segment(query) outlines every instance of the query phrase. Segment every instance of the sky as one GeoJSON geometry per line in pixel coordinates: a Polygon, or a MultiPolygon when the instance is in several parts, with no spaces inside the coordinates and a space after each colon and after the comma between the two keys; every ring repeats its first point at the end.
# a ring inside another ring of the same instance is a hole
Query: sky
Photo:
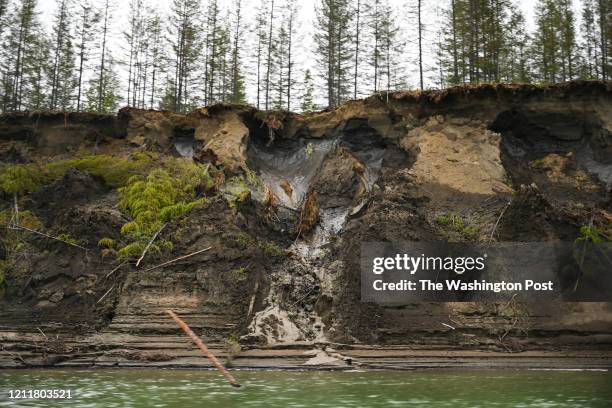
{"type": "MultiPolygon", "coordinates": [[[[413,11],[417,0],[388,0],[397,12],[397,21],[404,37],[409,40],[402,57],[402,67],[407,79],[408,87],[413,88],[417,86],[418,76],[416,47],[410,47],[411,39],[416,38],[416,26],[413,11]]],[[[320,0],[300,0],[297,49],[295,54],[296,66],[300,71],[299,75],[308,68],[314,73],[318,72],[314,56],[314,45],[312,39],[315,17],[315,5],[320,0]]],[[[424,40],[424,61],[426,68],[431,68],[431,73],[426,75],[426,86],[434,86],[435,70],[434,54],[435,50],[434,42],[437,38],[436,31],[440,25],[439,18],[439,7],[446,7],[450,0],[435,1],[429,0],[423,0],[423,21],[425,29],[424,40]]],[[[122,46],[121,30],[127,27],[129,0],[110,0],[114,7],[111,45],[112,49],[119,50],[122,46]]],[[[534,27],[534,11],[536,0],[514,0],[517,7],[523,9],[527,22],[527,28],[530,32],[534,27]]],[[[39,0],[38,7],[44,24],[50,27],[53,14],[56,8],[56,0],[39,0]]],[[[262,0],[243,0],[244,14],[248,20],[252,20],[255,15],[255,10],[262,0]]],[[[165,14],[169,11],[171,0],[143,0],[149,4],[158,8],[165,14]]],[[[247,87],[247,95],[252,101],[255,90],[252,77],[247,71],[246,81],[247,87]]],[[[224,10],[231,9],[232,0],[218,0],[224,10]]],[[[323,102],[322,81],[318,87],[317,102],[323,102]]],[[[579,19],[580,0],[573,0],[576,15],[579,19]]],[[[95,4],[100,4],[104,0],[90,0],[95,4]]],[[[248,44],[242,54],[246,54],[250,48],[248,44]]],[[[125,78],[126,74],[122,72],[119,77],[125,78]]],[[[202,0],[204,11],[206,0],[202,0]]],[[[282,1],[276,0],[276,4],[282,1]]]]}

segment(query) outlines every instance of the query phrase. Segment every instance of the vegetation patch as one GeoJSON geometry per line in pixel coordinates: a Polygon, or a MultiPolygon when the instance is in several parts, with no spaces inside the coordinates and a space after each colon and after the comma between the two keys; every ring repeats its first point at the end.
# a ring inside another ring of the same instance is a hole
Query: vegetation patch
{"type": "MultiPolygon", "coordinates": [[[[150,241],[163,225],[172,221],[182,216],[198,205],[204,202],[204,198],[198,198],[198,193],[212,188],[214,184],[208,172],[208,166],[200,165],[188,160],[177,159],[165,168],[159,168],[152,171],[147,176],[134,176],[130,178],[126,186],[119,189],[120,197],[119,207],[133,219],[122,226],[121,233],[128,243],[118,250],[119,257],[125,259],[140,256],[150,241]]],[[[150,253],[160,253],[165,250],[172,251],[172,242],[162,239],[156,239],[149,249],[150,253]]],[[[101,240],[99,245],[108,247],[111,243],[107,240],[101,240]]]]}
{"type": "Polygon", "coordinates": [[[234,240],[237,245],[243,248],[252,247],[257,248],[267,255],[273,257],[283,257],[287,254],[282,248],[275,244],[271,242],[260,240],[245,232],[240,232],[234,240]]]}
{"type": "Polygon", "coordinates": [[[47,163],[38,163],[7,165],[0,167],[0,189],[11,195],[20,195],[37,191],[44,185],[63,177],[68,170],[72,168],[87,172],[94,176],[102,178],[109,187],[115,188],[124,186],[132,176],[145,173],[160,159],[157,155],[145,153],[135,153],[129,156],[122,157],[105,155],[93,155],[47,163]]]}
{"type": "MultiPolygon", "coordinates": [[[[0,238],[0,244],[6,255],[6,260],[0,260],[0,288],[8,276],[9,267],[13,258],[25,249],[26,245],[22,239],[23,231],[9,228],[9,226],[14,224],[14,214],[12,210],[5,210],[0,212],[0,224],[2,227],[0,238]]],[[[38,231],[42,229],[42,223],[34,214],[29,211],[23,211],[19,213],[19,225],[23,227],[38,231]]]]}
{"type": "Polygon", "coordinates": [[[441,214],[436,217],[436,223],[444,227],[447,231],[456,233],[468,239],[472,239],[476,238],[478,233],[478,229],[476,226],[467,224],[461,215],[457,213],[452,213],[448,214],[441,214]]]}
{"type": "MultiPolygon", "coordinates": [[[[575,242],[591,242],[597,244],[601,243],[612,242],[612,239],[609,234],[605,232],[594,226],[583,225],[580,229],[580,234],[578,238],[576,238],[575,242]]],[[[610,228],[612,231],[612,224],[610,228]]]]}
{"type": "Polygon", "coordinates": [[[251,192],[247,183],[243,177],[236,176],[231,178],[226,182],[223,190],[224,196],[229,204],[232,208],[236,207],[239,203],[245,202],[250,196],[251,192]]]}

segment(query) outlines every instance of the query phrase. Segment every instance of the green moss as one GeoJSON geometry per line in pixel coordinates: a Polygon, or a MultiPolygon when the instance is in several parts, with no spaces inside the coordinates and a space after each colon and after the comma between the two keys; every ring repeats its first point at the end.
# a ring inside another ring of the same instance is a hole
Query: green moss
{"type": "Polygon", "coordinates": [[[255,171],[248,169],[245,172],[246,180],[248,184],[254,187],[259,187],[263,184],[260,178],[255,171]]]}
{"type": "MultiPolygon", "coordinates": [[[[21,230],[11,229],[1,229],[0,240],[0,245],[6,254],[6,260],[0,260],[0,287],[5,280],[8,274],[9,260],[20,253],[24,253],[25,244],[23,240],[24,234],[30,234],[21,230]]],[[[43,227],[42,223],[34,214],[29,211],[21,211],[19,214],[19,225],[37,231],[41,231],[43,227]]],[[[13,213],[11,210],[5,210],[0,212],[0,225],[6,226],[14,222],[13,213]]]]}
{"type": "Polygon", "coordinates": [[[77,240],[68,233],[62,233],[58,235],[57,238],[64,242],[71,244],[79,244],[79,241],[77,240]]]}
{"type": "Polygon", "coordinates": [[[286,256],[286,252],[282,248],[275,244],[271,242],[259,240],[256,238],[245,232],[240,232],[235,239],[235,241],[239,246],[244,247],[252,247],[257,248],[267,255],[273,257],[281,257],[286,256]]]}
{"type": "Polygon", "coordinates": [[[103,238],[98,241],[98,246],[102,248],[114,249],[112,248],[114,248],[116,244],[114,240],[110,238],[103,238]]]}
{"type": "Polygon", "coordinates": [[[0,189],[11,195],[14,194],[20,195],[28,192],[32,192],[38,190],[42,184],[44,179],[44,174],[40,166],[33,164],[19,164],[17,165],[8,165],[0,167],[0,189]]]}
{"type": "Polygon", "coordinates": [[[142,242],[133,242],[119,249],[118,254],[119,259],[127,259],[136,258],[140,257],[146,246],[146,243],[142,242]]]}
{"type": "MultiPolygon", "coordinates": [[[[43,224],[40,220],[36,215],[29,211],[19,211],[19,225],[31,229],[38,230],[42,229],[43,224]]],[[[0,212],[0,225],[8,225],[13,219],[13,214],[12,210],[5,210],[0,212]]]]}
{"type": "Polygon", "coordinates": [[[126,157],[103,155],[93,155],[47,163],[42,163],[11,165],[0,167],[0,189],[10,194],[22,194],[36,191],[46,184],[62,177],[69,169],[73,168],[90,173],[95,176],[102,178],[107,185],[115,188],[125,185],[131,176],[146,173],[159,158],[155,155],[142,153],[136,153],[126,157]]]}
{"type": "Polygon", "coordinates": [[[610,237],[606,235],[607,234],[596,227],[583,225],[580,229],[580,236],[574,241],[579,242],[589,241],[596,244],[608,242],[612,242],[611,241],[610,237]]]}
{"type": "Polygon", "coordinates": [[[235,207],[238,203],[242,203],[246,201],[250,196],[251,192],[246,182],[241,176],[236,176],[229,179],[226,183],[223,190],[225,194],[224,195],[230,206],[231,207],[235,207]]]}
{"type": "MultiPolygon", "coordinates": [[[[208,167],[183,160],[179,160],[168,163],[166,169],[157,169],[152,171],[146,176],[135,176],[131,178],[126,186],[119,189],[120,197],[119,207],[133,219],[122,226],[121,233],[130,243],[118,251],[119,257],[127,258],[139,256],[150,239],[164,224],[181,217],[198,205],[204,202],[205,198],[197,198],[197,191],[201,188],[207,189],[212,188],[214,184],[208,172],[208,167]]],[[[157,240],[150,248],[149,252],[159,252],[172,249],[172,244],[168,241],[157,240]]]]}
{"type": "Polygon", "coordinates": [[[234,338],[231,337],[226,340],[227,353],[226,357],[225,366],[229,368],[233,367],[233,362],[234,358],[238,356],[241,352],[241,347],[238,341],[234,338]]]}
{"type": "Polygon", "coordinates": [[[71,168],[75,168],[79,170],[87,172],[94,176],[102,178],[107,185],[114,188],[126,185],[130,177],[147,171],[152,165],[155,156],[140,153],[127,157],[123,157],[103,155],[95,155],[49,163],[46,168],[49,178],[54,179],[60,178],[71,168]]]}
{"type": "Polygon", "coordinates": [[[245,281],[248,277],[248,272],[246,268],[244,267],[240,267],[240,268],[233,270],[232,273],[235,277],[237,281],[245,281]]]}
{"type": "Polygon", "coordinates": [[[314,148],[313,144],[309,142],[306,146],[305,149],[306,156],[310,158],[314,152],[314,148]]]}
{"type": "MultiPolygon", "coordinates": [[[[75,168],[101,178],[109,187],[117,188],[120,195],[119,207],[133,219],[121,227],[121,232],[125,239],[118,253],[123,257],[140,256],[140,252],[153,235],[165,223],[174,221],[205,201],[197,195],[214,187],[214,181],[209,172],[210,166],[196,164],[191,160],[182,158],[164,157],[149,153],[136,153],[129,156],[92,155],[57,161],[45,164],[13,165],[0,167],[0,188],[7,193],[20,194],[35,191],[45,184],[63,177],[69,169],[75,168]]],[[[20,212],[20,224],[37,230],[43,226],[39,222],[35,222],[28,212],[20,212]]],[[[168,241],[156,240],[155,245],[150,248],[150,253],[171,250],[173,244],[168,241]]],[[[104,237],[97,245],[110,249],[121,246],[104,237]]],[[[0,214],[0,223],[8,224],[11,218],[11,213],[0,214]]],[[[58,237],[68,243],[76,243],[75,239],[65,234],[58,237]]],[[[245,196],[241,193],[237,200],[246,200],[245,196]]]]}
{"type": "Polygon", "coordinates": [[[476,237],[479,230],[477,226],[473,225],[468,225],[464,220],[460,214],[456,213],[451,213],[449,214],[444,214],[438,215],[435,219],[436,223],[442,226],[451,231],[462,235],[466,238],[470,238],[471,239],[476,237]]]}
{"type": "Polygon", "coordinates": [[[441,214],[443,215],[438,215],[435,220],[436,220],[437,223],[441,225],[446,225],[444,226],[451,224],[452,221],[450,216],[445,214],[441,214]]]}

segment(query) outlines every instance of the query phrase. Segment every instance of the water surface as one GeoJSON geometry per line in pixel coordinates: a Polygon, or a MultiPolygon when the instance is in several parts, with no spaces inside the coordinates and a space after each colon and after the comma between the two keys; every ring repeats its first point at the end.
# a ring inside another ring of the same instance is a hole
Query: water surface
{"type": "Polygon", "coordinates": [[[238,389],[230,387],[217,372],[188,370],[150,370],[132,369],[114,370],[101,369],[93,370],[0,370],[0,407],[16,406],[21,407],[202,407],[210,408],[255,407],[451,407],[455,408],[468,407],[612,407],[612,373],[576,371],[453,370],[338,372],[234,371],[235,376],[244,386],[238,389]],[[69,400],[29,400],[7,401],[7,390],[14,389],[70,389],[73,398],[69,400]]]}

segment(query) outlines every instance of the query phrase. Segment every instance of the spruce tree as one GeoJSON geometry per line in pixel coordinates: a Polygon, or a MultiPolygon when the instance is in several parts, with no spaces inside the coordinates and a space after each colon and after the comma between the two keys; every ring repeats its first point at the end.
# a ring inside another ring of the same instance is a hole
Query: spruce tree
{"type": "Polygon", "coordinates": [[[159,76],[163,69],[165,60],[162,43],[163,34],[162,29],[161,16],[157,13],[153,13],[149,18],[147,31],[148,35],[147,40],[150,44],[149,48],[151,64],[151,81],[149,89],[149,108],[155,108],[155,104],[158,98],[159,76]]]}
{"type": "Polygon", "coordinates": [[[273,63],[272,58],[274,51],[274,43],[273,36],[274,22],[275,0],[271,0],[270,5],[268,29],[268,33],[266,47],[267,47],[266,54],[267,54],[266,61],[265,93],[265,109],[268,110],[270,106],[270,93],[272,86],[271,82],[273,73],[273,63]]]}
{"type": "Polygon", "coordinates": [[[7,28],[2,39],[1,50],[2,71],[1,106],[3,112],[10,111],[18,111],[28,107],[27,97],[28,89],[32,82],[30,78],[38,72],[38,68],[43,68],[40,63],[45,62],[36,57],[39,50],[37,46],[40,34],[40,27],[36,10],[37,0],[22,0],[15,4],[13,12],[6,16],[7,28]]]}
{"type": "Polygon", "coordinates": [[[244,20],[242,8],[242,0],[234,0],[233,7],[234,11],[233,24],[233,40],[231,62],[231,95],[229,101],[236,104],[241,104],[245,103],[246,99],[242,69],[242,65],[241,50],[244,39],[244,20]]]}
{"type": "Polygon", "coordinates": [[[363,15],[364,8],[363,4],[363,0],[356,0],[354,11],[355,21],[354,27],[355,27],[353,38],[354,38],[354,63],[353,86],[353,99],[358,99],[358,83],[360,76],[360,53],[363,39],[362,35],[363,15]]]}
{"type": "Polygon", "coordinates": [[[306,113],[314,111],[315,107],[314,102],[314,84],[313,79],[311,73],[309,69],[307,69],[304,75],[302,96],[301,97],[301,111],[306,113]]]}
{"type": "Polygon", "coordinates": [[[601,67],[599,63],[601,49],[599,45],[600,36],[599,36],[597,20],[597,8],[596,0],[583,0],[582,17],[582,22],[581,29],[583,36],[582,50],[584,63],[582,77],[586,79],[596,79],[600,77],[601,67]]]}
{"type": "Polygon", "coordinates": [[[200,14],[200,2],[196,0],[173,0],[169,22],[169,34],[173,68],[171,72],[172,85],[167,88],[173,91],[171,109],[180,112],[193,107],[190,92],[193,88],[191,82],[194,78],[197,68],[197,62],[199,58],[201,46],[200,37],[200,25],[197,19],[200,14]]]}
{"type": "Polygon", "coordinates": [[[256,107],[260,110],[262,104],[264,61],[264,53],[268,40],[267,33],[264,27],[267,20],[266,16],[268,9],[265,2],[261,2],[256,17],[254,27],[255,27],[256,45],[254,49],[254,55],[256,74],[256,107]]]}
{"type": "Polygon", "coordinates": [[[320,75],[324,81],[327,89],[327,101],[329,107],[334,107],[339,105],[350,98],[352,85],[349,74],[353,57],[350,28],[352,17],[351,9],[347,0],[321,0],[316,9],[315,40],[317,59],[321,67],[320,75]]]}
{"type": "Polygon", "coordinates": [[[574,19],[570,0],[539,0],[536,9],[536,30],[533,44],[536,70],[540,81],[552,83],[573,78],[575,46],[574,19]]]}
{"type": "Polygon", "coordinates": [[[71,31],[72,23],[72,4],[70,0],[57,0],[56,4],[57,8],[55,13],[52,31],[52,38],[53,42],[52,51],[52,63],[49,75],[50,89],[49,109],[53,110],[69,110],[73,107],[74,97],[74,93],[77,83],[75,75],[75,57],[73,45],[73,36],[71,31]]]}
{"type": "Polygon", "coordinates": [[[84,74],[87,67],[86,64],[90,56],[90,51],[92,47],[93,40],[95,39],[96,33],[95,29],[100,17],[100,16],[93,8],[92,4],[87,1],[80,3],[80,8],[77,19],[79,28],[78,37],[76,48],[78,60],[77,98],[76,103],[76,110],[80,112],[82,105],[82,92],[84,80],[84,74]]]}
{"type": "Polygon", "coordinates": [[[89,86],[85,94],[85,106],[87,111],[102,113],[114,113],[118,108],[120,100],[120,85],[118,76],[115,68],[116,64],[111,54],[107,52],[105,60],[105,64],[100,76],[96,76],[89,82],[89,86]]]}

